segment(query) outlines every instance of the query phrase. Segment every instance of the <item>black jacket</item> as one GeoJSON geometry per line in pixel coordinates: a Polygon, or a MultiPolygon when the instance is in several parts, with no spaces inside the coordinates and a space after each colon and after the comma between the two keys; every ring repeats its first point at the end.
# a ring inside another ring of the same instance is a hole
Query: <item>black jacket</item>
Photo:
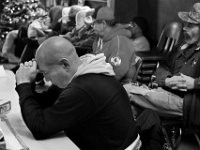
{"type": "Polygon", "coordinates": [[[24,121],[36,139],[40,139],[47,138],[56,133],[64,130],[68,137],[82,150],[121,150],[127,147],[136,139],[138,132],[135,122],[132,116],[129,99],[125,90],[119,82],[117,82],[115,78],[103,75],[93,74],[84,74],[72,80],[68,87],[61,91],[54,88],[50,89],[45,93],[38,95],[34,94],[29,83],[22,84],[16,87],[18,93],[20,98],[20,102],[21,110],[24,121]]]}

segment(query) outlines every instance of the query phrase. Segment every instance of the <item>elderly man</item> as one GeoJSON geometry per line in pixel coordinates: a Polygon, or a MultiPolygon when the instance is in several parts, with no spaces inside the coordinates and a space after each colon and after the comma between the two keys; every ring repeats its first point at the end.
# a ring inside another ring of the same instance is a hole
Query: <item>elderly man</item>
{"type": "Polygon", "coordinates": [[[126,82],[132,81],[133,75],[134,77],[135,69],[134,65],[135,63],[135,50],[133,45],[130,39],[132,35],[131,31],[127,29],[128,25],[123,25],[115,21],[114,11],[110,8],[108,7],[101,7],[97,12],[96,19],[94,22],[93,27],[98,36],[98,38],[94,41],[93,46],[93,50],[95,54],[102,53],[102,52],[105,54],[106,58],[106,62],[109,62],[113,67],[116,74],[116,77],[119,81],[126,82]]]}
{"type": "MultiPolygon", "coordinates": [[[[200,59],[200,3],[195,3],[193,9],[189,12],[179,12],[178,15],[184,24],[183,30],[184,36],[184,41],[179,47],[175,48],[169,57],[166,64],[161,63],[159,67],[156,72],[156,80],[158,84],[161,88],[151,90],[140,87],[130,86],[125,86],[127,90],[131,95],[131,100],[144,107],[153,109],[163,113],[183,116],[183,102],[187,108],[187,100],[186,99],[191,92],[198,93],[200,86],[200,76],[199,72],[200,64],[199,65],[200,59]],[[145,96],[139,96],[140,94],[145,96]]],[[[195,100],[189,99],[188,103],[191,107],[191,111],[198,105],[195,105],[195,100]]],[[[194,111],[191,116],[195,121],[194,117],[198,113],[194,111]]]]}
{"type": "Polygon", "coordinates": [[[20,67],[16,73],[16,77],[17,85],[16,89],[19,95],[22,115],[26,124],[36,139],[42,139],[47,138],[59,132],[64,130],[68,137],[82,150],[119,150],[126,149],[133,141],[135,147],[139,147],[141,145],[138,134],[139,130],[132,116],[129,99],[125,90],[119,82],[114,77],[114,72],[111,65],[105,62],[105,56],[102,54],[96,55],[86,55],[80,58],[78,56],[73,45],[65,39],[60,37],[52,37],[43,42],[38,49],[36,55],[36,61],[30,61],[20,65],[20,67]],[[46,93],[36,94],[31,87],[31,82],[33,82],[37,73],[37,64],[39,68],[39,71],[43,73],[47,81],[51,81],[54,86],[50,87],[46,93]]]}

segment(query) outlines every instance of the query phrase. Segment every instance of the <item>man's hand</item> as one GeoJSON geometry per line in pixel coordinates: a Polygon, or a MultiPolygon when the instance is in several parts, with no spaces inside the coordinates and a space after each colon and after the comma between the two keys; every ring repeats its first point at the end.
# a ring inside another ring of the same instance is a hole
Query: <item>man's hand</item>
{"type": "Polygon", "coordinates": [[[37,69],[37,65],[36,61],[28,61],[30,62],[26,62],[23,64],[21,63],[19,68],[16,73],[16,79],[17,85],[24,83],[30,83],[35,79],[38,72],[37,69]]]}
{"type": "Polygon", "coordinates": [[[194,83],[195,79],[189,76],[187,76],[183,74],[181,74],[182,78],[186,81],[186,85],[187,89],[194,89],[194,83]]]}
{"type": "Polygon", "coordinates": [[[186,91],[187,90],[186,81],[182,76],[174,76],[170,78],[166,78],[165,83],[166,86],[170,88],[175,90],[186,91]]]}

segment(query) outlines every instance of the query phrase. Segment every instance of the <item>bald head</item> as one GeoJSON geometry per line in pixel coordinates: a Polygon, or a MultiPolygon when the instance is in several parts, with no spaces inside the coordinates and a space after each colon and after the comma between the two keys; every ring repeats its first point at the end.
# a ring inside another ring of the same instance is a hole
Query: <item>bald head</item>
{"type": "Polygon", "coordinates": [[[67,40],[61,37],[52,37],[43,42],[38,49],[36,53],[36,59],[40,72],[42,72],[44,76],[47,81],[51,81],[54,85],[56,85],[61,88],[65,88],[69,83],[76,72],[81,62],[79,58],[73,45],[67,40]]]}
{"type": "Polygon", "coordinates": [[[64,38],[55,36],[56,37],[52,37],[46,40],[41,44],[37,50],[36,54],[36,58],[37,62],[43,61],[46,64],[53,64],[58,62],[63,58],[65,58],[69,60],[70,61],[76,61],[78,58],[78,56],[74,47],[72,44],[72,43],[65,39],[64,38]]]}

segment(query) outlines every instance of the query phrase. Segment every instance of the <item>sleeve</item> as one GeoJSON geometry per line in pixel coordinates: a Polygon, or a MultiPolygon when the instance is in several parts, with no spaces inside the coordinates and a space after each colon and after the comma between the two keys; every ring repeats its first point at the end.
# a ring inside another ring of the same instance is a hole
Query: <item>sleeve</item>
{"type": "Polygon", "coordinates": [[[114,71],[116,74],[116,78],[119,80],[121,80],[128,72],[132,62],[131,61],[132,57],[133,59],[133,54],[135,57],[135,50],[133,48],[132,44],[127,37],[118,36],[113,39],[112,38],[111,45],[110,50],[108,50],[112,53],[109,56],[108,61],[113,67],[114,71]],[[120,65],[116,65],[114,64],[112,59],[116,57],[119,57],[120,61],[120,65]]]}
{"type": "Polygon", "coordinates": [[[21,84],[16,87],[16,91],[18,92],[20,99],[20,103],[21,103],[25,100],[26,100],[28,96],[34,96],[36,100],[40,105],[43,109],[44,108],[48,107],[55,103],[55,101],[59,95],[62,91],[63,90],[57,87],[58,86],[52,85],[47,91],[40,93],[33,92],[35,91],[35,90],[32,84],[28,83],[23,83],[25,84],[21,84]]]}
{"type": "Polygon", "coordinates": [[[170,54],[171,55],[166,56],[166,60],[162,61],[159,62],[159,67],[157,68],[155,73],[156,77],[156,82],[157,82],[159,86],[164,87],[165,85],[165,79],[169,77],[172,77],[173,75],[173,70],[175,63],[176,60],[180,54],[180,50],[179,50],[181,43],[179,44],[174,48],[170,54]]]}
{"type": "Polygon", "coordinates": [[[164,87],[165,85],[165,79],[169,77],[172,77],[173,75],[172,71],[173,69],[174,59],[175,61],[177,56],[175,55],[178,55],[177,48],[175,48],[173,52],[168,56],[167,55],[166,60],[162,61],[159,62],[159,66],[156,70],[155,74],[156,78],[156,82],[157,82],[159,86],[164,87]]]}
{"type": "MultiPolygon", "coordinates": [[[[31,90],[31,88],[30,84],[20,84],[16,89],[19,95],[20,99],[20,104],[22,116],[27,126],[32,133],[35,138],[38,139],[43,139],[48,137],[61,131],[69,129],[71,127],[76,124],[85,120],[89,117],[94,108],[94,104],[91,101],[91,100],[86,93],[82,89],[73,87],[65,89],[59,96],[54,104],[49,107],[45,108],[41,107],[41,106],[36,99],[36,98],[31,90]]],[[[47,99],[45,100],[49,100],[51,99],[47,99]]],[[[48,98],[50,97],[45,97],[48,98]]]]}
{"type": "Polygon", "coordinates": [[[160,61],[159,66],[156,71],[155,76],[156,74],[156,81],[158,84],[158,85],[163,87],[164,85],[165,87],[165,80],[167,77],[171,77],[172,75],[172,74],[169,69],[169,67],[166,62],[161,62],[160,61]]]}

